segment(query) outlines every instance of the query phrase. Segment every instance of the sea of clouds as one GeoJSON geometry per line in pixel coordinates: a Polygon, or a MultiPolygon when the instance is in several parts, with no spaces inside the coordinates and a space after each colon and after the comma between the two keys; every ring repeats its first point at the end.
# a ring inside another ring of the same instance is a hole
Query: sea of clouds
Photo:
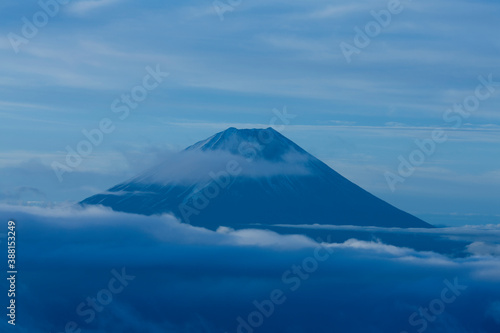
{"type": "MultiPolygon", "coordinates": [[[[312,239],[299,235],[282,235],[266,230],[234,230],[224,227],[214,231],[181,223],[169,215],[149,217],[115,212],[101,207],[47,209],[6,206],[0,206],[0,218],[5,229],[0,231],[2,248],[6,251],[7,220],[14,219],[16,223],[17,278],[16,293],[16,327],[10,326],[4,313],[0,325],[1,332],[100,332],[238,332],[242,333],[259,332],[397,332],[500,332],[500,276],[499,225],[438,229],[430,231],[470,242],[467,258],[452,258],[432,252],[418,252],[412,249],[353,239],[340,243],[329,242],[329,234],[335,232],[335,228],[325,228],[324,238],[312,239]]],[[[6,304],[7,281],[3,278],[0,287],[6,304]]],[[[384,232],[397,232],[387,228],[384,232]]]]}

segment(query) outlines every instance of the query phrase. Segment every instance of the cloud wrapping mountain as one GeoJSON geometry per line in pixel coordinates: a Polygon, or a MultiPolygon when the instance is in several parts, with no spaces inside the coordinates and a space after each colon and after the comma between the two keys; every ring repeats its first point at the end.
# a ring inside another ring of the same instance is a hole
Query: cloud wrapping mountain
{"type": "Polygon", "coordinates": [[[431,225],[383,201],[351,182],[272,128],[262,129],[243,129],[229,128],[187,148],[175,156],[131,179],[114,186],[103,193],[97,194],[82,201],[82,205],[104,205],[118,211],[148,215],[170,213],[187,223],[215,230],[221,225],[241,228],[246,225],[256,223],[268,224],[284,222],[297,225],[305,221],[322,224],[346,224],[394,227],[410,227],[431,228],[431,225]]]}

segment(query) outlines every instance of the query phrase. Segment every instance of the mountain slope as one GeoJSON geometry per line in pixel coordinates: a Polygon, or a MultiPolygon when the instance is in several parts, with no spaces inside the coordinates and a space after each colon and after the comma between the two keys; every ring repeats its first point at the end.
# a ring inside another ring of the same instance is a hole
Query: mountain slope
{"type": "Polygon", "coordinates": [[[184,222],[212,229],[222,226],[236,227],[251,224],[323,224],[396,227],[433,227],[418,218],[398,209],[369,193],[346,179],[325,164],[273,129],[250,129],[240,130],[230,128],[191,146],[171,159],[126,182],[113,187],[104,193],[95,195],[82,201],[83,205],[100,204],[121,211],[148,215],[166,213],[172,213],[184,222]]]}

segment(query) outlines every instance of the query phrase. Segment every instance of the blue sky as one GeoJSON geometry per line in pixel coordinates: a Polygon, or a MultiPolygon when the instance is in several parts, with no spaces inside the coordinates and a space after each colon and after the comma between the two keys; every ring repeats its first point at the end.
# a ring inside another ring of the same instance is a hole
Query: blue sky
{"type": "Polygon", "coordinates": [[[365,189],[407,211],[436,224],[498,223],[500,216],[500,159],[498,155],[500,140],[500,85],[493,85],[489,95],[467,117],[461,116],[459,126],[443,118],[448,109],[474,95],[481,77],[500,83],[500,40],[498,36],[500,4],[494,1],[400,1],[398,14],[391,14],[390,22],[348,61],[340,48],[341,42],[355,45],[356,27],[363,29],[375,19],[370,11],[386,10],[391,1],[263,1],[259,0],[223,1],[226,11],[222,14],[212,1],[186,1],[170,4],[161,1],[98,0],[78,1],[58,5],[58,10],[15,50],[11,42],[13,34],[23,37],[23,17],[32,23],[42,9],[37,1],[0,3],[0,74],[0,201],[76,201],[103,190],[154,164],[169,151],[178,150],[228,127],[267,127],[276,123],[286,136],[365,189]],[[51,167],[52,162],[64,162],[67,146],[74,147],[84,138],[82,131],[96,129],[103,118],[112,119],[116,128],[60,183],[51,167]],[[399,155],[407,159],[417,148],[415,141],[430,139],[435,128],[443,128],[447,136],[414,172],[392,190],[386,180],[387,171],[398,175],[399,155]],[[122,121],[111,107],[113,102],[143,83],[148,67],[170,73],[122,121]],[[293,116],[285,126],[272,120],[284,109],[293,116]]]}

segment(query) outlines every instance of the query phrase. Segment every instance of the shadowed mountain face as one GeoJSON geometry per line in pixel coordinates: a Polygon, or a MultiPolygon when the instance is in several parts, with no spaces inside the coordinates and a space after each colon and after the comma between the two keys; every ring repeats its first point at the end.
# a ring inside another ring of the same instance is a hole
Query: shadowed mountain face
{"type": "Polygon", "coordinates": [[[396,208],[352,183],[319,160],[273,129],[229,129],[197,143],[159,165],[124,183],[114,186],[106,192],[84,199],[80,204],[109,206],[114,210],[147,215],[172,213],[184,222],[212,229],[222,226],[238,228],[250,224],[320,224],[415,228],[431,228],[430,224],[396,208]]]}

